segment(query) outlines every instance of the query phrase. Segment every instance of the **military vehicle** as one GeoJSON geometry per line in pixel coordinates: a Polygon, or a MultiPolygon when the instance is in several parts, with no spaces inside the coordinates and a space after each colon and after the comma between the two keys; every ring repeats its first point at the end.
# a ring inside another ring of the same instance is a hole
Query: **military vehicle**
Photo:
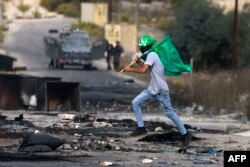
{"type": "Polygon", "coordinates": [[[78,30],[68,30],[58,34],[58,30],[52,30],[49,30],[49,36],[45,36],[44,39],[43,38],[46,54],[46,56],[50,58],[51,60],[49,67],[55,68],[62,69],[66,66],[65,65],[81,66],[85,69],[91,69],[92,67],[92,62],[93,60],[103,58],[106,50],[106,43],[105,39],[100,39],[98,40],[91,46],[88,33],[85,32],[77,29],[78,30]]]}

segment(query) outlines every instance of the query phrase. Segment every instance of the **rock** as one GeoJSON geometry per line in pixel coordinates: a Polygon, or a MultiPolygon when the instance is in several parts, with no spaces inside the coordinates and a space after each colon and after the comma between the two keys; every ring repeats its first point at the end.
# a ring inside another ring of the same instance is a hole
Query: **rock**
{"type": "Polygon", "coordinates": [[[174,162],[171,164],[176,165],[180,165],[182,163],[178,162],[174,162]]]}
{"type": "Polygon", "coordinates": [[[229,112],[229,110],[225,109],[220,109],[220,110],[219,114],[222,115],[228,114],[229,112]]]}
{"type": "Polygon", "coordinates": [[[114,163],[107,161],[103,161],[105,162],[100,162],[99,165],[104,166],[112,166],[113,164],[114,163]]]}
{"type": "Polygon", "coordinates": [[[73,149],[70,144],[64,144],[63,147],[63,149],[68,151],[72,151],[73,149]]]}
{"type": "Polygon", "coordinates": [[[99,122],[95,121],[94,123],[93,121],[93,126],[97,128],[104,127],[112,127],[112,124],[105,122],[99,122]]]}
{"type": "Polygon", "coordinates": [[[149,164],[153,162],[153,160],[149,159],[143,159],[142,162],[144,164],[149,164]]]}

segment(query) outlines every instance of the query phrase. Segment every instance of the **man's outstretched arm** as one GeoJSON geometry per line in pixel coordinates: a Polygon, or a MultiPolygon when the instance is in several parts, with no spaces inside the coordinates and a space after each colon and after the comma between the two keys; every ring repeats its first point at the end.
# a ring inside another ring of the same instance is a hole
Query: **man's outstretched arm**
{"type": "Polygon", "coordinates": [[[150,66],[148,64],[144,64],[144,63],[138,68],[133,68],[127,65],[124,66],[124,71],[130,72],[141,73],[145,73],[149,70],[150,66]]]}

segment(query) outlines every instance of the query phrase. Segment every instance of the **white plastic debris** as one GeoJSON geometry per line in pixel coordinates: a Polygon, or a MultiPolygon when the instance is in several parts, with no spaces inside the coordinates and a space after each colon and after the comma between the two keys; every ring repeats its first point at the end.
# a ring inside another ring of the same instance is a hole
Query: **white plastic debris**
{"type": "Polygon", "coordinates": [[[100,162],[100,165],[103,166],[112,166],[113,164],[114,163],[107,161],[103,161],[105,162],[100,162]]]}
{"type": "Polygon", "coordinates": [[[155,132],[163,132],[163,131],[162,127],[157,127],[156,129],[155,127],[155,132]]]}
{"type": "Polygon", "coordinates": [[[24,105],[30,105],[29,102],[29,96],[23,92],[21,94],[21,98],[24,105]]]}
{"type": "Polygon", "coordinates": [[[76,133],[75,132],[74,137],[81,137],[81,135],[76,133]]]}
{"type": "Polygon", "coordinates": [[[144,164],[149,164],[153,162],[153,160],[149,159],[143,159],[142,162],[144,164]]]}
{"type": "Polygon", "coordinates": [[[30,98],[30,105],[33,106],[37,106],[37,104],[36,95],[32,95],[30,98]]]}
{"type": "Polygon", "coordinates": [[[81,125],[77,124],[75,126],[76,129],[80,128],[80,126],[81,125]]]}
{"type": "Polygon", "coordinates": [[[59,119],[64,120],[73,120],[76,116],[77,115],[69,114],[58,114],[59,119]]]}
{"type": "Polygon", "coordinates": [[[41,132],[39,130],[35,130],[34,133],[35,134],[37,134],[41,132]]]}
{"type": "Polygon", "coordinates": [[[199,104],[197,111],[198,109],[198,112],[202,113],[204,111],[204,107],[200,105],[199,104]]]}
{"type": "Polygon", "coordinates": [[[63,147],[64,150],[69,150],[67,151],[73,150],[73,149],[70,144],[64,144],[63,147]]]}

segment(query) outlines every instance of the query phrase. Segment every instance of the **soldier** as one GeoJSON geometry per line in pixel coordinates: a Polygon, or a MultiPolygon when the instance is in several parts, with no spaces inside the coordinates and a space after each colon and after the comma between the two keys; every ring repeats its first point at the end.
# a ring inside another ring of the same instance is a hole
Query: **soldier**
{"type": "Polygon", "coordinates": [[[113,55],[113,51],[114,49],[113,45],[108,43],[107,46],[107,55],[106,59],[107,65],[107,70],[111,70],[112,69],[111,66],[111,62],[110,62],[113,55]]]}
{"type": "Polygon", "coordinates": [[[116,41],[116,45],[113,50],[114,60],[113,64],[114,62],[114,69],[117,69],[120,65],[120,59],[121,55],[124,51],[123,47],[121,46],[119,41],[116,41]]]}
{"type": "Polygon", "coordinates": [[[48,67],[54,69],[55,67],[55,61],[52,57],[51,59],[48,67]]]}

